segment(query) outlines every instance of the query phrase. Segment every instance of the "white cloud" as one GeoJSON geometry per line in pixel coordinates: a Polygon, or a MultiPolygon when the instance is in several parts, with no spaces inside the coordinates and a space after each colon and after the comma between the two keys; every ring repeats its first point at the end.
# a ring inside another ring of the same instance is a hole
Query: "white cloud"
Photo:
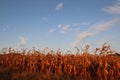
{"type": "Polygon", "coordinates": [[[80,23],[72,23],[71,26],[78,27],[86,26],[90,25],[90,22],[82,22],[80,23]]]}
{"type": "Polygon", "coordinates": [[[1,24],[0,27],[0,29],[4,32],[8,30],[9,28],[9,26],[4,24],[1,24]]]}
{"type": "MultiPolygon", "coordinates": [[[[116,24],[120,22],[120,18],[114,18],[114,19],[107,21],[95,24],[93,27],[95,31],[96,30],[98,32],[106,31],[107,30],[112,27],[115,27],[116,24]]],[[[92,30],[91,29],[91,31],[92,31],[92,30]]]]}
{"type": "Polygon", "coordinates": [[[61,34],[65,34],[65,31],[60,31],[61,34]]]}
{"type": "Polygon", "coordinates": [[[48,18],[46,17],[42,17],[42,20],[46,22],[48,21],[48,18]]]}
{"type": "Polygon", "coordinates": [[[58,11],[62,9],[63,5],[62,1],[61,3],[59,3],[56,7],[57,12],[58,11]]]}
{"type": "Polygon", "coordinates": [[[57,27],[62,35],[63,34],[64,34],[68,32],[73,32],[74,30],[74,32],[78,31],[80,27],[82,27],[90,25],[90,23],[88,22],[83,22],[81,23],[77,23],[65,24],[66,25],[59,24],[57,27]]]}
{"type": "Polygon", "coordinates": [[[61,29],[65,31],[69,29],[71,25],[66,25],[62,27],[63,28],[61,29]]]}
{"type": "Polygon", "coordinates": [[[27,38],[22,36],[20,38],[19,36],[19,41],[16,46],[15,48],[18,49],[26,45],[27,42],[27,38]]]}
{"type": "Polygon", "coordinates": [[[50,29],[49,32],[52,33],[56,31],[55,29],[50,29]]]}
{"type": "Polygon", "coordinates": [[[118,18],[117,18],[107,21],[95,24],[96,25],[91,26],[88,30],[83,32],[80,34],[79,35],[75,41],[71,43],[71,46],[74,47],[80,45],[81,42],[85,39],[91,36],[97,35],[97,34],[107,30],[112,27],[116,27],[114,26],[118,23],[120,23],[120,19],[118,18]]]}
{"type": "Polygon", "coordinates": [[[78,35],[76,40],[73,42],[71,44],[72,47],[76,47],[77,46],[86,38],[93,35],[92,33],[88,32],[84,32],[78,35]]]}
{"type": "MultiPolygon", "coordinates": [[[[102,22],[98,22],[98,23],[91,26],[90,28],[83,32],[78,35],[76,40],[71,43],[71,45],[72,47],[79,46],[83,40],[85,40],[87,38],[98,34],[109,29],[113,27],[116,27],[117,24],[120,23],[120,17],[116,18],[114,18],[114,19],[102,22]]],[[[112,6],[107,7],[103,9],[105,11],[109,13],[116,14],[120,14],[120,0],[118,0],[118,3],[112,6]]],[[[88,24],[89,26],[89,23],[84,23],[80,25],[87,25],[88,24]]],[[[79,24],[74,24],[77,25],[79,24]]]]}
{"type": "Polygon", "coordinates": [[[109,13],[116,14],[120,14],[120,0],[118,0],[118,1],[115,5],[104,8],[102,9],[105,11],[109,13]]]}
{"type": "Polygon", "coordinates": [[[63,25],[59,24],[58,27],[59,30],[61,34],[65,34],[66,32],[70,31],[71,25],[63,25]]]}
{"type": "Polygon", "coordinates": [[[63,26],[60,24],[59,23],[58,28],[61,28],[63,26]]]}
{"type": "Polygon", "coordinates": [[[90,25],[90,22],[83,22],[79,24],[82,26],[90,25]]]}

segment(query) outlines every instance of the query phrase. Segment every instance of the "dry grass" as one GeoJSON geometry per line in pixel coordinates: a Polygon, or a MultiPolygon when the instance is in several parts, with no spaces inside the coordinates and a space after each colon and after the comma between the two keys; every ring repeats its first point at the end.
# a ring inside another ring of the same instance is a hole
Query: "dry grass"
{"type": "Polygon", "coordinates": [[[93,55],[88,52],[89,46],[87,45],[85,50],[83,51],[85,52],[80,53],[78,48],[76,48],[77,50],[76,54],[71,54],[69,50],[68,54],[62,54],[59,50],[55,52],[53,51],[45,51],[47,50],[39,51],[34,49],[30,51],[26,51],[24,50],[21,52],[15,51],[10,49],[7,51],[3,50],[1,55],[0,56],[0,80],[120,80],[120,58],[119,54],[114,51],[111,50],[109,44],[107,47],[105,43],[101,49],[96,48],[96,49],[93,55]],[[46,53],[48,54],[43,54],[46,53]]]}

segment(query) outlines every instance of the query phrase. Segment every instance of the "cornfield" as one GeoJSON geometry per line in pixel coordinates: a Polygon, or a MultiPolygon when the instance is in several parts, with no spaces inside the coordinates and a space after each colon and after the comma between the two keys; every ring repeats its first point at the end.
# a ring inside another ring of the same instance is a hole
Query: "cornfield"
{"type": "Polygon", "coordinates": [[[10,48],[6,50],[3,50],[0,55],[0,80],[120,80],[120,54],[112,50],[111,49],[109,45],[108,46],[104,44],[101,49],[97,48],[96,49],[94,53],[95,54],[90,54],[88,50],[89,49],[89,45],[87,45],[83,52],[80,52],[78,48],[76,47],[77,52],[74,54],[69,51],[68,50],[67,54],[63,54],[60,50],[56,51],[56,52],[52,50],[50,51],[44,50],[42,51],[33,49],[33,50],[28,51],[24,50],[21,52],[13,50],[10,48]]]}

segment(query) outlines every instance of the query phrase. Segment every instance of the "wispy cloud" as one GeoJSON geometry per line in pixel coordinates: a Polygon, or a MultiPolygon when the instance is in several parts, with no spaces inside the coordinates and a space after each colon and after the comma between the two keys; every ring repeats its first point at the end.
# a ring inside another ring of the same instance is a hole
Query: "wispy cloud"
{"type": "Polygon", "coordinates": [[[120,23],[120,19],[118,18],[113,19],[108,21],[98,23],[92,26],[87,30],[78,35],[76,40],[70,44],[72,45],[70,46],[74,47],[80,45],[81,42],[85,39],[92,36],[97,35],[97,34],[107,30],[111,28],[112,27],[116,27],[114,26],[118,23],[120,23]]]}
{"type": "Polygon", "coordinates": [[[21,36],[20,38],[19,36],[19,41],[16,46],[15,48],[17,49],[21,48],[25,46],[27,42],[27,38],[23,36],[21,36]]]}
{"type": "Polygon", "coordinates": [[[49,32],[52,33],[56,31],[56,29],[50,29],[49,32]]]}
{"type": "Polygon", "coordinates": [[[116,4],[115,5],[104,8],[102,9],[105,11],[109,13],[116,14],[120,14],[120,0],[118,0],[116,4]]]}
{"type": "Polygon", "coordinates": [[[83,40],[88,37],[92,36],[94,34],[92,33],[87,31],[85,32],[86,31],[83,32],[77,36],[77,39],[73,42],[71,44],[72,47],[75,47],[79,45],[82,41],[83,40]]]}
{"type": "Polygon", "coordinates": [[[62,9],[63,5],[63,2],[59,3],[56,7],[57,12],[58,11],[62,9]]]}
{"type": "Polygon", "coordinates": [[[70,25],[66,25],[62,27],[62,30],[66,31],[67,30],[72,26],[70,25]]]}
{"type": "Polygon", "coordinates": [[[61,34],[65,34],[65,31],[60,31],[61,34]]]}
{"type": "Polygon", "coordinates": [[[4,32],[8,30],[9,28],[9,26],[4,24],[1,24],[0,27],[0,29],[4,32]]]}
{"type": "Polygon", "coordinates": [[[88,25],[90,25],[90,23],[88,22],[83,22],[81,23],[76,23],[66,24],[64,25],[60,24],[59,23],[58,28],[61,34],[65,34],[65,33],[78,30],[80,27],[84,27],[88,25]]]}
{"type": "Polygon", "coordinates": [[[64,25],[59,24],[58,27],[59,30],[61,34],[64,34],[70,30],[71,26],[70,24],[64,25]]]}
{"type": "Polygon", "coordinates": [[[62,24],[60,24],[59,23],[58,28],[61,28],[62,26],[62,24]]]}
{"type": "MultiPolygon", "coordinates": [[[[85,31],[81,32],[83,33],[78,34],[78,35],[75,41],[74,40],[71,44],[72,47],[79,46],[83,40],[84,40],[89,37],[91,37],[103,32],[104,31],[106,31],[113,27],[116,27],[117,24],[120,23],[120,17],[116,18],[106,21],[100,22],[99,22],[93,25],[85,31]]],[[[118,0],[118,1],[115,5],[104,8],[102,9],[105,11],[109,13],[116,14],[120,14],[120,0],[118,0]]],[[[86,26],[87,23],[83,23],[83,26],[85,24],[86,26]]]]}
{"type": "Polygon", "coordinates": [[[87,26],[91,24],[90,22],[82,22],[78,23],[72,23],[71,25],[76,27],[83,26],[87,26]]]}
{"type": "Polygon", "coordinates": [[[46,22],[48,21],[48,17],[42,17],[42,20],[46,22]]]}

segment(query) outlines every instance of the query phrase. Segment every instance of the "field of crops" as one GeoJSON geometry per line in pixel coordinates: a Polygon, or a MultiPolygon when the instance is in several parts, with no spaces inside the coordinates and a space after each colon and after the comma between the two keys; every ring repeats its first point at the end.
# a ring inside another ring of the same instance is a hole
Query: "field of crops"
{"type": "Polygon", "coordinates": [[[34,49],[30,51],[27,51],[23,50],[22,52],[11,50],[13,49],[9,49],[6,51],[2,51],[0,55],[0,80],[120,80],[120,55],[114,51],[110,49],[110,46],[103,45],[101,49],[96,48],[94,54],[90,54],[88,51],[89,47],[88,44],[83,52],[79,52],[79,50],[80,49],[76,48],[77,51],[74,54],[69,51],[68,50],[67,54],[64,54],[60,51],[45,51],[47,50],[40,51],[34,49]]]}

